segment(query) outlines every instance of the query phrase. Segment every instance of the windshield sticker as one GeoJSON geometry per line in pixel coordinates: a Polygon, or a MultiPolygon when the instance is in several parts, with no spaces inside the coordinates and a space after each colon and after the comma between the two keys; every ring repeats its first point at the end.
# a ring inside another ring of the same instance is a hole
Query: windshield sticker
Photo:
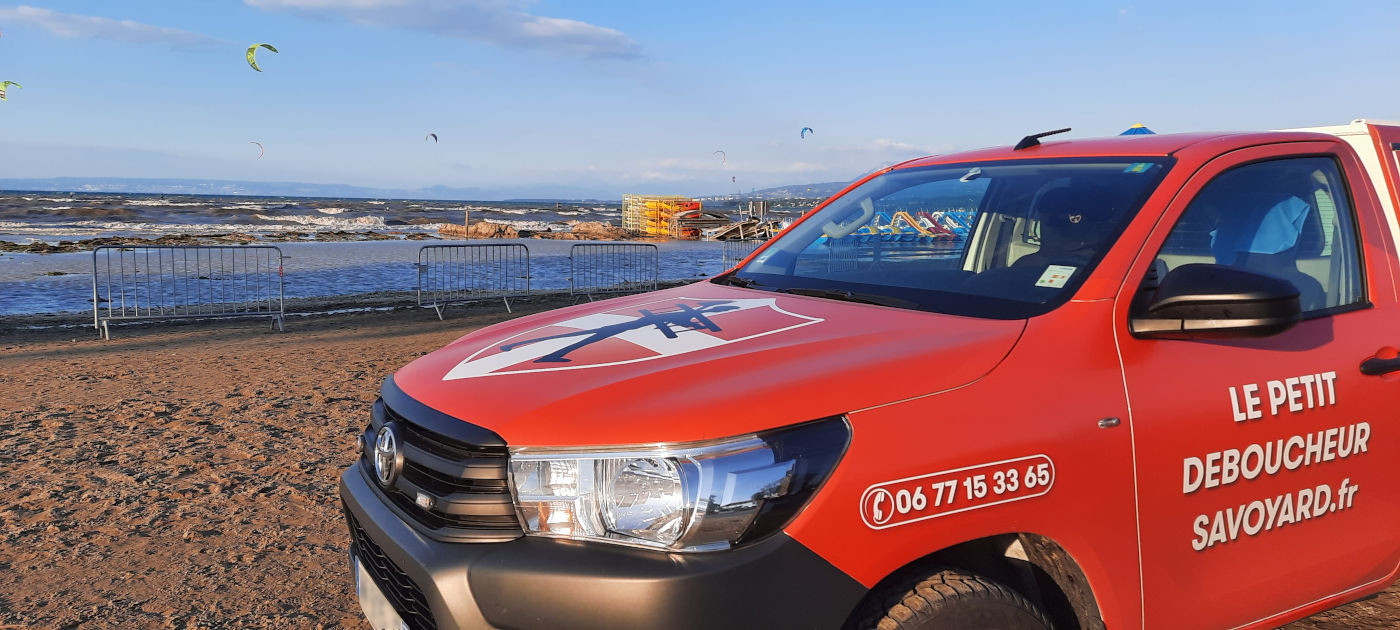
{"type": "Polygon", "coordinates": [[[581,369],[626,364],[699,351],[794,329],[824,321],[820,318],[789,312],[777,306],[775,298],[751,299],[710,299],[676,298],[594,313],[555,323],[500,340],[474,353],[447,372],[444,381],[495,375],[581,369]]]}
{"type": "Polygon", "coordinates": [[[1056,467],[1047,455],[1033,455],[1019,458],[950,470],[871,485],[863,493],[860,502],[860,517],[869,528],[878,530],[1044,495],[1053,487],[1056,467]]]}
{"type": "Polygon", "coordinates": [[[1150,162],[1131,163],[1124,171],[1126,173],[1146,173],[1154,164],[1150,162]]]}
{"type": "Polygon", "coordinates": [[[1061,288],[1065,286],[1069,278],[1077,269],[1076,267],[1059,265],[1049,265],[1034,286],[1040,287],[1061,288]]]}

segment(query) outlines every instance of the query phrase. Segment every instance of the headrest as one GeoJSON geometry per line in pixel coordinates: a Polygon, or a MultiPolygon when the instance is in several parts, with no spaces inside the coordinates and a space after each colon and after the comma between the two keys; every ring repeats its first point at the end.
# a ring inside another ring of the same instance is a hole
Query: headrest
{"type": "Polygon", "coordinates": [[[1044,252],[1070,252],[1086,249],[1097,244],[1112,218],[1102,199],[1095,200],[1091,192],[1082,188],[1064,187],[1050,190],[1042,194],[1037,203],[1036,214],[1040,222],[1040,250],[1044,252]]]}
{"type": "Polygon", "coordinates": [[[1306,200],[1291,194],[1276,194],[1263,201],[1256,201],[1246,208],[1233,208],[1222,214],[1220,224],[1212,234],[1212,251],[1218,264],[1236,264],[1240,254],[1277,254],[1295,249],[1313,208],[1306,200]]]}

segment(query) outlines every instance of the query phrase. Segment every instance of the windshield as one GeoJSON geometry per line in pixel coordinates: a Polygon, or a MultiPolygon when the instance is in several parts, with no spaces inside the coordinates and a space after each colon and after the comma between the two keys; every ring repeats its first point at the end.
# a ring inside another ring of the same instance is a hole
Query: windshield
{"type": "Polygon", "coordinates": [[[833,201],[773,243],[741,269],[716,281],[754,288],[977,317],[1017,319],[1045,313],[1069,299],[1169,168],[1171,160],[1160,158],[1028,160],[896,170],[877,177],[833,201]]]}

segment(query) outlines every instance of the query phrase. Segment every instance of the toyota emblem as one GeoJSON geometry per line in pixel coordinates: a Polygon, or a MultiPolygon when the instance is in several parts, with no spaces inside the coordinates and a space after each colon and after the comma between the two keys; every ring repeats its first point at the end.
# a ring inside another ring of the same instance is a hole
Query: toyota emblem
{"type": "Polygon", "coordinates": [[[373,463],[377,480],[382,487],[387,488],[392,487],[402,469],[403,457],[400,445],[400,434],[395,424],[389,422],[378,431],[373,452],[373,463]]]}

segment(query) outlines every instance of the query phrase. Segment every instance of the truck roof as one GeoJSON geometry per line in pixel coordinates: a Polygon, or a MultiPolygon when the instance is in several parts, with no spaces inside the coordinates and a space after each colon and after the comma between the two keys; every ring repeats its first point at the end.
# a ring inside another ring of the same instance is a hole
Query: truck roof
{"type": "Polygon", "coordinates": [[[1118,136],[1069,140],[1043,140],[1042,144],[1015,151],[1010,145],[914,159],[895,166],[899,169],[952,163],[1022,159],[1115,156],[1169,156],[1187,147],[1203,143],[1236,145],[1241,147],[1267,143],[1298,141],[1336,141],[1336,136],[1330,134],[1304,131],[1256,131],[1252,132],[1202,132],[1171,134],[1118,136]]]}

